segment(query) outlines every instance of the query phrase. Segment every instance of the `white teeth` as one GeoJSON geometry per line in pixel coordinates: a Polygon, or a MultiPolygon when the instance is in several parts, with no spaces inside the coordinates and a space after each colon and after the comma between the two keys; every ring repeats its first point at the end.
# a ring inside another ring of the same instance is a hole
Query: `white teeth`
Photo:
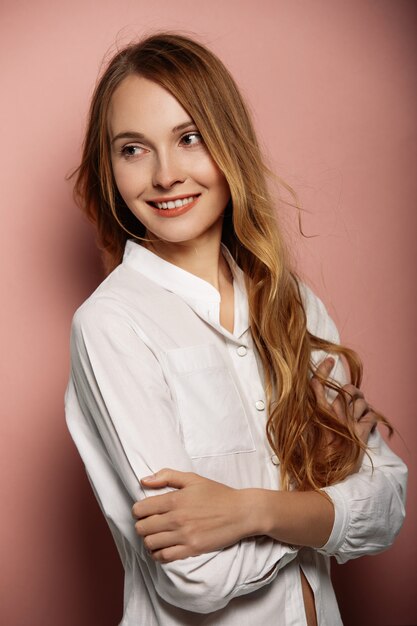
{"type": "Polygon", "coordinates": [[[160,209],[171,209],[178,208],[187,204],[193,201],[196,197],[197,196],[189,196],[191,197],[180,199],[178,199],[174,201],[171,201],[159,203],[154,203],[157,208],[160,209]]]}

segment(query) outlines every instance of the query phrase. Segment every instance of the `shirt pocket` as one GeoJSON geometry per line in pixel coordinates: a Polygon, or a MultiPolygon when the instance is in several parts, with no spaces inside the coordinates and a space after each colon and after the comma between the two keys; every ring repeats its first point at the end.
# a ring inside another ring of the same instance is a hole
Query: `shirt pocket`
{"type": "Polygon", "coordinates": [[[247,417],[239,392],[228,368],[216,346],[209,344],[170,350],[165,353],[171,373],[171,380],[179,411],[185,447],[189,455],[193,458],[217,456],[250,452],[255,450],[254,444],[247,417]]]}

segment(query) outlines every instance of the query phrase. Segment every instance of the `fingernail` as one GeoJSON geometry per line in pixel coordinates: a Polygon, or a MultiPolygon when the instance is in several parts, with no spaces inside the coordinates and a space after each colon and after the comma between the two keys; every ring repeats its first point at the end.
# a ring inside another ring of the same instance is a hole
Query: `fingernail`
{"type": "Polygon", "coordinates": [[[335,363],[335,359],[332,357],[327,357],[326,361],[327,360],[329,364],[330,365],[333,367],[335,363]]]}

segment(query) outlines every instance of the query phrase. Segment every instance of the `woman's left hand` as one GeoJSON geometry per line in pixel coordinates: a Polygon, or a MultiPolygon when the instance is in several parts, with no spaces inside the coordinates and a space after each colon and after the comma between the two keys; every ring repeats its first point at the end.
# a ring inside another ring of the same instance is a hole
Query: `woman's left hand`
{"type": "MultiPolygon", "coordinates": [[[[353,426],[357,436],[366,445],[370,436],[377,424],[377,418],[376,414],[372,408],[367,402],[363,393],[360,389],[352,384],[347,384],[342,387],[340,392],[332,403],[328,401],[325,388],[323,381],[328,379],[335,362],[333,357],[326,357],[318,366],[310,382],[316,396],[319,405],[333,412],[340,422],[346,423],[350,417],[353,422],[353,426]],[[347,405],[343,402],[341,396],[342,394],[346,397],[347,405]]],[[[359,454],[356,465],[352,470],[352,474],[360,470],[365,451],[366,450],[362,449],[359,454]]],[[[332,441],[330,437],[328,445],[332,447],[332,441]]]]}
{"type": "Polygon", "coordinates": [[[244,520],[246,519],[245,490],[238,490],[200,476],[194,473],[187,473],[169,469],[162,469],[153,476],[141,479],[143,487],[156,489],[166,487],[172,487],[176,490],[159,496],[148,497],[134,504],[132,514],[138,520],[135,524],[136,531],[144,540],[144,544],[152,558],[156,561],[164,563],[221,549],[237,542],[245,536],[244,520]]]}

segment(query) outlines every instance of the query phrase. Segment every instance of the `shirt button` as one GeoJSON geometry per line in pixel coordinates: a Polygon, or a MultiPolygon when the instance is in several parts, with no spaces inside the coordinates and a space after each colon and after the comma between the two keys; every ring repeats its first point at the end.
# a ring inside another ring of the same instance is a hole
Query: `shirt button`
{"type": "Polygon", "coordinates": [[[242,357],[246,355],[247,354],[247,350],[245,346],[239,346],[237,349],[237,354],[242,357]]]}
{"type": "Polygon", "coordinates": [[[274,454],[274,455],[271,456],[271,462],[276,466],[278,466],[280,463],[278,456],[274,454]]]}
{"type": "Polygon", "coordinates": [[[255,402],[255,406],[258,411],[263,411],[265,409],[265,405],[264,401],[260,400],[259,400],[255,402]]]}

